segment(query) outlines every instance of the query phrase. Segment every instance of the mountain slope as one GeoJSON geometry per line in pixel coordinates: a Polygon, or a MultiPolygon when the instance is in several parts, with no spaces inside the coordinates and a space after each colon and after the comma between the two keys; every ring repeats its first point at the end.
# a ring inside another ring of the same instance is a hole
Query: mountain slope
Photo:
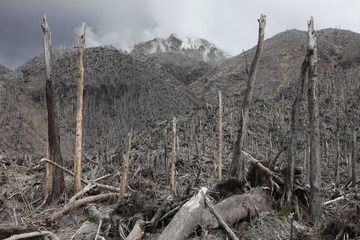
{"type": "Polygon", "coordinates": [[[11,70],[4,66],[0,64],[0,75],[5,74],[11,72],[11,70]]]}
{"type": "Polygon", "coordinates": [[[137,55],[149,55],[158,53],[171,52],[178,52],[186,55],[199,61],[203,61],[212,64],[218,64],[222,62],[227,56],[225,52],[218,48],[212,43],[202,38],[198,38],[180,37],[173,33],[166,39],[158,38],[148,41],[135,44],[130,54],[137,55]]]}
{"type": "MultiPolygon", "coordinates": [[[[84,136],[86,151],[97,151],[105,146],[109,149],[123,148],[124,137],[131,128],[138,132],[150,124],[190,111],[196,104],[196,100],[188,90],[169,74],[154,64],[137,60],[113,48],[98,47],[86,49],[84,59],[85,73],[84,102],[84,136]]],[[[44,65],[42,56],[37,56],[18,68],[6,80],[8,87],[6,91],[13,91],[17,97],[16,102],[8,101],[6,108],[2,108],[0,115],[4,116],[7,127],[1,129],[3,137],[0,144],[10,143],[8,146],[16,149],[17,145],[10,144],[17,141],[18,132],[23,133],[24,137],[19,140],[19,145],[29,153],[40,152],[45,153],[45,142],[47,137],[46,122],[44,65]],[[9,121],[12,117],[13,121],[9,121]]],[[[78,55],[74,49],[53,51],[52,77],[54,82],[59,109],[60,128],[63,152],[71,156],[75,131],[75,118],[77,75],[76,59],[78,55]]]]}
{"type": "MultiPolygon", "coordinates": [[[[290,84],[297,78],[301,63],[305,57],[307,37],[305,32],[297,30],[289,30],[276,35],[264,42],[264,47],[262,55],[260,59],[255,87],[255,95],[265,97],[263,98],[273,97],[290,84]]],[[[208,102],[215,101],[218,90],[222,90],[226,98],[242,95],[246,85],[247,77],[245,69],[245,58],[243,53],[236,56],[226,60],[219,66],[205,74],[191,85],[192,90],[201,98],[208,102]]],[[[333,68],[336,66],[347,69],[360,65],[360,34],[349,31],[336,29],[326,29],[318,31],[319,61],[319,65],[320,69],[333,68]]],[[[255,52],[255,47],[245,52],[246,58],[249,66],[255,52]]]]}
{"type": "Polygon", "coordinates": [[[203,74],[207,72],[215,66],[222,63],[228,56],[226,53],[205,39],[195,38],[196,39],[184,37],[182,38],[172,33],[167,39],[156,38],[152,40],[135,44],[130,54],[136,58],[149,61],[153,61],[159,64],[163,67],[163,69],[171,74],[177,79],[186,85],[190,84],[200,78],[203,74]]]}

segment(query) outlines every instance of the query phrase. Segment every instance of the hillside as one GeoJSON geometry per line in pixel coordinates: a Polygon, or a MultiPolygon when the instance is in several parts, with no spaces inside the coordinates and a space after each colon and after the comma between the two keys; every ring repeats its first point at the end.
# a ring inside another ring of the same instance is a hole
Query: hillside
{"type": "MultiPolygon", "coordinates": [[[[296,240],[333,239],[343,235],[355,239],[360,231],[359,196],[359,179],[354,187],[350,188],[353,152],[359,154],[359,148],[353,145],[354,132],[360,132],[360,34],[338,29],[318,30],[319,58],[319,70],[317,86],[320,124],[322,218],[318,225],[314,225],[310,217],[309,157],[310,153],[307,99],[307,82],[302,98],[296,143],[296,155],[294,200],[289,204],[285,202],[290,121],[296,83],[306,50],[307,40],[306,33],[298,30],[285,31],[266,40],[260,61],[249,116],[244,148],[246,159],[246,182],[228,178],[229,170],[239,126],[243,94],[247,79],[245,58],[249,65],[254,55],[255,48],[231,58],[225,56],[209,61],[213,45],[205,40],[184,39],[173,35],[166,39],[159,38],[136,45],[131,53],[127,54],[112,47],[86,48],[84,59],[85,72],[84,121],[83,186],[87,186],[72,204],[70,199],[74,194],[72,173],[65,176],[66,188],[58,202],[43,206],[45,163],[38,161],[47,154],[47,133],[44,64],[42,55],[34,57],[16,69],[0,75],[0,210],[0,239],[3,235],[2,223],[14,226],[16,231],[24,231],[19,226],[28,231],[50,230],[63,239],[83,240],[96,238],[97,228],[104,239],[130,239],[130,231],[135,228],[144,240],[158,239],[169,227],[176,226],[166,239],[172,239],[174,232],[186,225],[190,230],[178,239],[196,240],[203,239],[226,240],[228,236],[210,213],[199,190],[208,189],[207,195],[216,202],[216,210],[227,212],[227,223],[240,239],[292,239],[296,240]],[[222,181],[218,180],[219,136],[218,90],[222,90],[224,98],[223,129],[222,181]],[[125,159],[129,160],[128,184],[125,195],[118,192],[124,177],[125,159]],[[335,186],[336,159],[339,163],[339,186],[335,186]],[[175,176],[174,190],[169,189],[169,177],[175,176]],[[51,220],[54,213],[62,212],[67,206],[69,211],[51,220]],[[176,116],[176,135],[173,135],[173,116],[176,116]],[[129,147],[127,134],[133,128],[133,134],[129,147]],[[182,208],[192,213],[191,217],[184,217],[182,208]],[[101,196],[88,204],[80,201],[101,196]],[[173,158],[175,171],[171,171],[173,158]]],[[[59,108],[60,132],[66,169],[73,171],[72,155],[74,151],[77,72],[75,49],[53,49],[52,76],[55,83],[56,98],[59,108]]],[[[360,176],[359,164],[354,171],[360,176]]]]}
{"type": "Polygon", "coordinates": [[[0,64],[0,75],[5,74],[10,72],[11,70],[4,66],[0,64]]]}
{"type": "MultiPolygon", "coordinates": [[[[84,62],[85,70],[84,105],[84,138],[87,151],[92,151],[91,156],[106,146],[113,151],[121,146],[123,138],[132,127],[137,132],[149,125],[168,118],[172,116],[191,111],[192,107],[196,105],[196,99],[186,87],[179,85],[177,80],[154,64],[137,60],[112,48],[99,47],[86,49],[84,62]]],[[[15,96],[16,100],[4,100],[5,104],[0,115],[4,118],[5,126],[1,128],[3,138],[0,143],[7,150],[26,149],[27,154],[44,154],[47,133],[46,122],[44,65],[42,56],[37,56],[16,69],[5,81],[7,85],[3,91],[11,92],[10,97],[15,96]],[[20,139],[18,133],[24,134],[20,139]],[[13,144],[17,141],[21,141],[17,144],[13,144]]],[[[71,157],[75,126],[76,90],[77,79],[76,62],[76,52],[72,49],[55,50],[53,55],[52,77],[55,83],[55,87],[59,109],[60,127],[62,135],[62,144],[66,155],[71,157]]]]}
{"type": "MultiPolygon", "coordinates": [[[[278,34],[264,42],[264,50],[260,61],[257,75],[255,95],[264,98],[272,98],[278,94],[298,77],[300,66],[304,58],[306,42],[307,41],[306,32],[295,30],[289,30],[278,34]]],[[[226,60],[219,66],[215,69],[205,74],[197,81],[191,85],[192,90],[201,98],[207,101],[213,102],[217,95],[217,90],[222,90],[225,96],[229,98],[241,95],[246,85],[247,77],[245,69],[245,58],[243,53],[226,60]]],[[[358,67],[360,64],[359,58],[360,54],[360,34],[345,30],[333,29],[326,29],[318,31],[319,58],[319,67],[321,72],[338,66],[345,70],[358,67]]],[[[255,47],[245,52],[245,55],[249,66],[255,50],[255,47]]]]}
{"type": "Polygon", "coordinates": [[[138,59],[157,62],[165,70],[177,79],[186,85],[196,81],[207,72],[223,62],[228,56],[225,52],[213,44],[206,40],[201,38],[180,37],[175,34],[171,34],[168,38],[164,39],[160,38],[156,38],[152,40],[135,44],[131,52],[131,55],[138,59]]]}

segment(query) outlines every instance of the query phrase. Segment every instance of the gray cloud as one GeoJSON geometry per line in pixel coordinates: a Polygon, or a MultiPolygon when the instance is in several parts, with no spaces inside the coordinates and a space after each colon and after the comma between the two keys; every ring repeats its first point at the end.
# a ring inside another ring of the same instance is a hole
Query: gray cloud
{"type": "Polygon", "coordinates": [[[297,28],[305,30],[307,21],[311,15],[315,18],[316,28],[340,27],[360,32],[359,20],[357,11],[360,7],[360,1],[356,0],[272,0],[254,0],[250,1],[230,0],[105,0],[66,0],[62,1],[50,0],[0,0],[0,63],[14,68],[42,50],[42,38],[40,26],[43,13],[47,13],[49,22],[52,32],[53,46],[73,46],[77,39],[76,31],[83,20],[88,24],[87,41],[87,46],[104,45],[113,45],[120,48],[131,47],[135,42],[144,41],[156,37],[166,37],[174,32],[181,35],[201,37],[208,39],[227,51],[231,54],[236,54],[255,45],[257,36],[257,19],[261,13],[265,13],[267,17],[266,38],[287,29],[297,28]]]}

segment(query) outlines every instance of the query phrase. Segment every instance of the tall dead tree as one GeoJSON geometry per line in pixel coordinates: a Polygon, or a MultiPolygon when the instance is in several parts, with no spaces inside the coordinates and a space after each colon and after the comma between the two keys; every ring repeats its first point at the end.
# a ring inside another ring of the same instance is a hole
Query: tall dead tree
{"type": "Polygon", "coordinates": [[[356,162],[357,158],[356,154],[357,140],[357,136],[356,129],[354,129],[353,134],[353,140],[352,157],[352,187],[356,187],[356,180],[357,182],[356,175],[356,162]]]}
{"type": "MultiPolygon", "coordinates": [[[[44,57],[46,70],[45,74],[46,80],[46,101],[48,117],[48,135],[49,155],[51,160],[62,166],[63,164],[63,160],[61,155],[60,144],[60,140],[59,129],[57,123],[57,112],[55,100],[53,83],[51,77],[51,33],[48,24],[47,20],[46,15],[44,15],[43,22],[41,26],[43,31],[44,49],[44,57]]],[[[63,192],[65,187],[64,176],[62,170],[56,167],[52,167],[52,174],[51,191],[46,202],[50,202],[56,200],[61,196],[63,192]]]]}
{"type": "MultiPolygon", "coordinates": [[[[306,56],[302,64],[301,68],[300,75],[297,85],[296,96],[292,108],[291,116],[290,133],[290,142],[288,152],[288,170],[286,190],[286,200],[290,203],[292,199],[293,188],[294,182],[294,172],[296,157],[297,156],[296,152],[298,128],[299,116],[300,109],[302,97],[304,89],[304,85],[309,62],[309,58],[310,57],[306,56]]],[[[304,170],[305,172],[305,167],[304,170]]]]}
{"type": "Polygon", "coordinates": [[[221,182],[222,176],[222,164],[223,138],[223,111],[222,98],[222,94],[220,90],[219,93],[219,121],[218,125],[219,129],[219,137],[218,162],[217,166],[218,170],[218,178],[221,182]]]}
{"type": "Polygon", "coordinates": [[[314,22],[312,16],[308,24],[308,52],[309,58],[308,81],[308,102],[310,142],[310,181],[311,203],[311,213],[314,221],[319,223],[321,216],[321,197],[320,193],[321,185],[320,145],[319,115],[317,95],[317,75],[318,77],[317,68],[317,41],[315,32],[314,27],[314,22]]]}
{"type": "Polygon", "coordinates": [[[340,147],[340,125],[339,114],[337,114],[337,124],[336,141],[337,145],[336,154],[337,152],[336,157],[334,162],[335,180],[335,187],[338,188],[340,184],[340,172],[339,165],[341,148],[340,147]]]}
{"type": "Polygon", "coordinates": [[[77,98],[77,102],[76,125],[76,133],[75,146],[74,163],[75,185],[75,194],[81,190],[81,177],[82,165],[81,167],[82,161],[82,140],[83,118],[83,99],[84,77],[83,57],[85,45],[85,34],[86,26],[84,22],[81,29],[79,42],[77,47],[78,49],[78,75],[77,98]]]}
{"type": "Polygon", "coordinates": [[[127,150],[126,154],[123,154],[123,161],[124,159],[123,165],[121,181],[120,191],[120,195],[123,196],[126,192],[127,182],[129,167],[130,155],[131,151],[132,139],[132,130],[133,132],[132,128],[130,132],[128,135],[128,143],[127,150]]]}
{"type": "Polygon", "coordinates": [[[234,148],[234,152],[230,170],[230,178],[238,178],[243,179],[245,170],[244,159],[242,153],[247,126],[247,121],[249,113],[250,105],[252,98],[254,86],[255,84],[257,67],[261,54],[263,48],[264,34],[266,23],[266,16],[262,14],[258,20],[259,26],[258,41],[256,50],[255,55],[252,61],[250,69],[249,78],[247,83],[247,87],[245,95],[242,103],[243,105],[240,118],[240,124],[239,128],[237,132],[237,139],[234,148]]]}
{"type": "Polygon", "coordinates": [[[175,177],[176,171],[176,117],[173,117],[173,124],[172,133],[173,137],[172,146],[172,157],[170,175],[170,189],[173,194],[176,195],[175,177]]]}

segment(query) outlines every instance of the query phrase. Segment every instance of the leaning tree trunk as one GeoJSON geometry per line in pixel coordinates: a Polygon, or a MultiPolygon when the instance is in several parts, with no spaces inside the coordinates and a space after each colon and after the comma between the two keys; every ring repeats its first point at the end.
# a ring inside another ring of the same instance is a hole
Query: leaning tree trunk
{"type": "Polygon", "coordinates": [[[319,116],[317,97],[317,44],[315,32],[314,27],[314,22],[312,16],[308,24],[308,48],[309,60],[308,83],[308,104],[310,135],[310,180],[311,202],[311,209],[312,217],[314,221],[319,222],[321,217],[321,198],[320,194],[321,184],[321,176],[320,153],[320,141],[319,120],[319,116]]]}
{"type": "MultiPolygon", "coordinates": [[[[59,131],[57,123],[57,112],[55,100],[54,93],[53,83],[51,77],[51,35],[46,16],[44,16],[42,25],[44,44],[44,56],[46,71],[46,100],[48,116],[48,140],[50,157],[53,161],[62,166],[63,164],[63,160],[61,155],[60,144],[60,138],[59,131]]],[[[51,202],[58,199],[62,194],[65,188],[64,177],[63,173],[61,169],[53,166],[52,171],[52,176],[51,191],[48,196],[47,202],[51,202]]]]}
{"type": "Polygon", "coordinates": [[[79,42],[77,47],[78,47],[79,58],[78,61],[78,71],[79,71],[77,91],[77,104],[76,127],[75,151],[74,162],[75,186],[75,193],[81,191],[81,173],[82,169],[81,165],[82,161],[82,140],[83,118],[83,99],[84,77],[83,57],[85,45],[85,32],[86,26],[84,22],[81,29],[79,42]]]}
{"type": "Polygon", "coordinates": [[[300,75],[298,82],[295,99],[293,105],[291,115],[290,137],[290,141],[288,155],[289,153],[288,160],[288,170],[286,190],[287,200],[290,204],[292,197],[294,181],[294,172],[296,156],[296,151],[298,127],[300,106],[301,101],[304,87],[304,83],[306,78],[306,74],[308,69],[309,60],[307,55],[302,63],[300,75]]]}
{"type": "Polygon", "coordinates": [[[261,15],[259,21],[258,19],[259,25],[259,29],[258,42],[256,52],[253,60],[251,64],[249,77],[247,85],[246,93],[245,93],[243,101],[243,105],[240,118],[240,126],[238,130],[237,139],[234,148],[234,153],[231,165],[230,174],[230,178],[238,178],[243,179],[245,170],[244,159],[241,153],[242,153],[244,143],[244,139],[246,135],[247,121],[249,113],[250,105],[252,98],[253,90],[255,83],[257,67],[262,50],[263,49],[264,33],[266,22],[266,15],[261,15]]]}

